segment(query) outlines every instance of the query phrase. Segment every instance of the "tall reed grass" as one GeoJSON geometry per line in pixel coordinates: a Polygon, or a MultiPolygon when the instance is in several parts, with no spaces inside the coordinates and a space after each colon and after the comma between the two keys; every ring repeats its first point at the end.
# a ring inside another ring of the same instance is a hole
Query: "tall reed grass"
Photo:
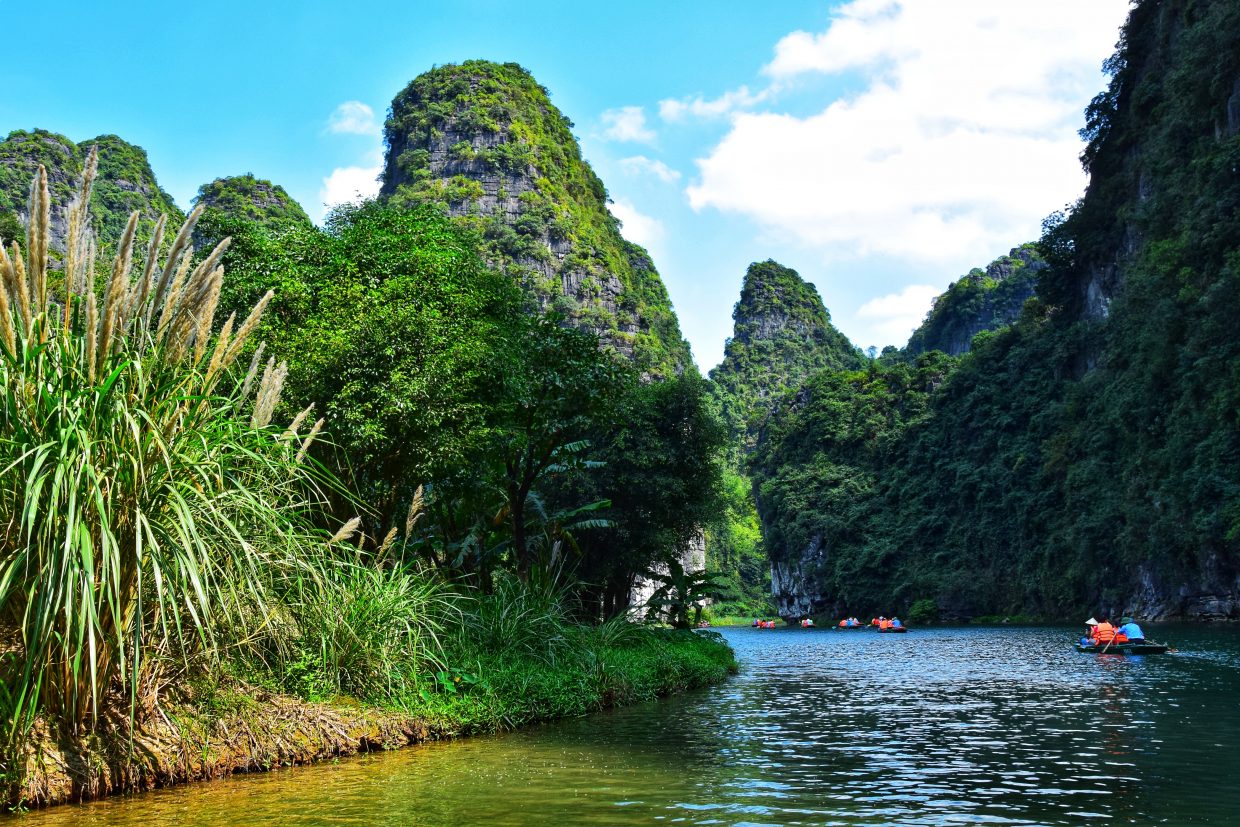
{"type": "Polygon", "coordinates": [[[11,758],[36,716],[44,715],[78,731],[96,719],[107,692],[125,691],[133,704],[138,680],[156,656],[168,660],[217,655],[229,623],[263,623],[271,615],[273,573],[314,575],[306,563],[322,553],[323,537],[309,522],[319,504],[324,480],[304,458],[305,439],[297,430],[271,426],[286,368],[255,356],[244,376],[236,364],[270,297],[268,293],[241,323],[231,316],[213,333],[227,239],[197,262],[189,240],[201,210],[195,210],[169,242],[164,219],[157,222],[143,256],[134,247],[139,213],[131,215],[105,278],[97,278],[96,247],[87,213],[98,157],[92,149],[78,194],[70,209],[61,296],[49,292],[50,204],[46,171],[40,167],[31,188],[25,254],[15,245],[0,254],[0,628],[6,638],[0,660],[7,755],[11,758]]]}

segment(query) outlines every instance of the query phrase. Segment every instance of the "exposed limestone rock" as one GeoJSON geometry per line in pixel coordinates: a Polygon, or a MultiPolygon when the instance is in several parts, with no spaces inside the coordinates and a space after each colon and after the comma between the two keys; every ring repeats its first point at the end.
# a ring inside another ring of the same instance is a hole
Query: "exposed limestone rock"
{"type": "Polygon", "coordinates": [[[569,120],[552,105],[545,89],[518,65],[469,61],[435,69],[416,78],[395,98],[385,128],[387,148],[381,195],[400,205],[435,204],[481,233],[487,258],[520,281],[538,309],[561,313],[571,324],[596,332],[608,345],[637,363],[650,377],[678,374],[692,363],[664,286],[645,251],[621,237],[619,223],[608,210],[606,189],[582,157],[569,120]]]}
{"type": "Polygon", "coordinates": [[[992,262],[984,269],[977,268],[950,285],[944,293],[936,298],[924,322],[912,335],[905,351],[913,355],[932,350],[939,350],[954,356],[968,351],[974,336],[983,331],[993,330],[1016,321],[1023,305],[1034,293],[1038,273],[1046,269],[1047,264],[1031,243],[1027,244],[992,262]]]}

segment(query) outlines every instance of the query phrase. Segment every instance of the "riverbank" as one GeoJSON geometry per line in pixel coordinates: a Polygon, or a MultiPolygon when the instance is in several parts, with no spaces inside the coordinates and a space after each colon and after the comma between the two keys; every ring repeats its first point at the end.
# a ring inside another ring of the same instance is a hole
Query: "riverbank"
{"type": "Polygon", "coordinates": [[[10,805],[41,807],[315,762],[372,751],[398,749],[431,740],[494,732],[646,701],[716,683],[737,671],[732,651],[718,635],[632,627],[625,634],[553,662],[509,652],[495,653],[478,662],[471,673],[441,672],[438,686],[398,705],[384,707],[360,703],[343,696],[318,703],[232,679],[187,681],[140,706],[131,726],[126,699],[113,699],[114,713],[104,715],[96,731],[84,737],[53,736],[41,722],[26,752],[25,778],[10,805]]]}

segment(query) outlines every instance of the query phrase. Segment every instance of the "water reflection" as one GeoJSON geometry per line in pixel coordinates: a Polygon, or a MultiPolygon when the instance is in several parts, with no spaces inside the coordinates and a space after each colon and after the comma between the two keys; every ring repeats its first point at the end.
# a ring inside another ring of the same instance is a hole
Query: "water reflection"
{"type": "Polygon", "coordinates": [[[953,824],[1076,825],[1088,822],[1155,824],[1229,823],[1240,807],[1236,746],[1240,744],[1240,712],[1234,703],[1240,683],[1240,638],[1232,631],[1175,630],[1181,648],[1200,654],[1139,658],[1085,656],[1070,649],[1069,629],[940,629],[900,636],[822,631],[726,631],[744,664],[742,674],[725,685],[695,695],[510,734],[198,786],[27,816],[25,824],[173,825],[240,824],[524,824],[949,825],[953,824]]]}

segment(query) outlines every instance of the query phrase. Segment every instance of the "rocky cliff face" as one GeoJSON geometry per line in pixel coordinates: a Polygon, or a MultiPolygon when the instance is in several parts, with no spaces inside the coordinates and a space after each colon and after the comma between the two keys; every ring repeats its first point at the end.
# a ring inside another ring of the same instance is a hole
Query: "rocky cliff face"
{"type": "Polygon", "coordinates": [[[796,271],[770,260],[749,265],[739,300],[733,311],[734,334],[725,347],[725,359],[710,373],[726,419],[741,443],[750,444],[770,406],[785,394],[799,387],[806,378],[821,369],[853,370],[861,367],[865,358],[831,323],[830,315],[814,286],[804,281],[796,271]]]}
{"type": "Polygon", "coordinates": [[[270,233],[278,233],[292,228],[312,226],[312,222],[301,206],[280,186],[269,181],[248,174],[219,178],[199,188],[194,204],[204,206],[203,213],[196,227],[193,239],[196,249],[213,247],[221,238],[237,234],[236,221],[256,224],[270,233]]]}
{"type": "Polygon", "coordinates": [[[0,145],[0,215],[13,215],[24,223],[27,218],[28,185],[40,163],[47,169],[52,199],[52,250],[63,251],[67,230],[67,209],[78,184],[87,153],[92,145],[99,147],[99,169],[92,197],[92,212],[99,241],[106,246],[120,237],[131,211],[141,212],[140,241],[160,214],[168,215],[171,224],[179,223],[184,217],[169,195],[158,184],[144,150],[113,135],[104,135],[78,144],[61,135],[43,130],[23,131],[11,132],[0,145]]]}
{"type": "MultiPolygon", "coordinates": [[[[882,358],[865,374],[816,375],[794,402],[770,417],[754,463],[764,533],[783,607],[793,615],[846,598],[849,612],[906,610],[913,601],[933,599],[946,617],[1016,612],[1068,618],[1098,612],[1155,618],[1240,619],[1240,382],[1240,345],[1235,320],[1240,314],[1240,115],[1240,3],[1190,0],[1138,0],[1124,29],[1119,51],[1107,64],[1113,80],[1086,111],[1084,162],[1091,181],[1082,201],[1050,223],[1038,247],[1047,259],[1018,318],[951,359],[929,348],[953,350],[966,340],[947,325],[923,328],[925,354],[882,358]]],[[[1021,275],[1018,271],[995,282],[995,289],[1021,275]]]]}
{"type": "Polygon", "coordinates": [[[905,350],[911,356],[931,350],[939,350],[954,356],[967,352],[974,336],[979,332],[997,329],[1016,320],[1024,303],[1034,295],[1038,273],[1048,265],[1031,243],[1011,250],[1009,254],[993,261],[984,269],[976,268],[951,285],[936,299],[925,321],[912,335],[905,350]]]}
{"type": "Polygon", "coordinates": [[[398,204],[434,204],[481,233],[488,259],[520,281],[538,308],[561,313],[574,325],[596,331],[607,344],[633,360],[652,377],[677,374],[692,362],[663,284],[645,250],[622,238],[618,221],[608,212],[606,189],[582,157],[569,120],[552,105],[546,92],[521,66],[480,61],[436,68],[414,79],[394,100],[384,129],[387,148],[381,194],[398,204]]]}
{"type": "Polygon", "coordinates": [[[215,211],[228,218],[239,219],[258,223],[271,229],[289,225],[310,225],[310,219],[303,209],[282,187],[267,180],[257,178],[251,174],[219,178],[199,188],[195,203],[204,207],[204,213],[215,211]]]}

